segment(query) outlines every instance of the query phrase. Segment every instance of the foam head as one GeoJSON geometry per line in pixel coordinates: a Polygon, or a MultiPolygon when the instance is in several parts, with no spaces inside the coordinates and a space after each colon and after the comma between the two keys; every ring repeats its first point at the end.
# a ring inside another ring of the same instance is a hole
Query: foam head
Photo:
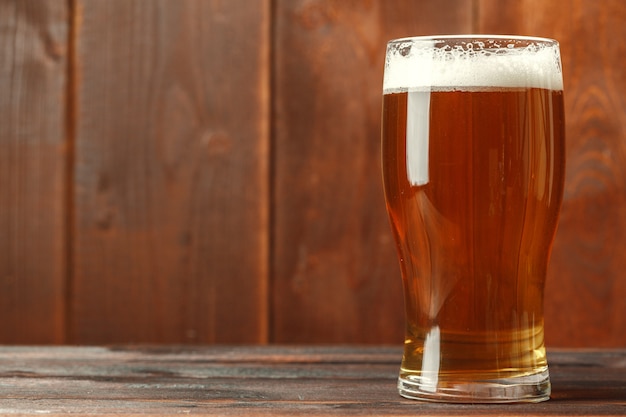
{"type": "Polygon", "coordinates": [[[385,94],[389,93],[416,90],[444,89],[459,90],[490,87],[511,88],[543,88],[553,90],[563,90],[563,85],[559,46],[556,41],[540,38],[489,36],[443,36],[441,37],[418,37],[395,40],[388,42],[384,73],[383,89],[385,94]]]}

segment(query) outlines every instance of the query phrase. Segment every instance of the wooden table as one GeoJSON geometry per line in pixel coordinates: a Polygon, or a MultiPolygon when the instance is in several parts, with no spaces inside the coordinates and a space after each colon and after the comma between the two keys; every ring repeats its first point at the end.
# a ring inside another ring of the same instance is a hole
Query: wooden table
{"type": "Polygon", "coordinates": [[[582,415],[589,416],[626,415],[626,350],[594,351],[549,350],[553,395],[551,401],[535,404],[497,405],[463,405],[422,403],[401,398],[395,389],[401,351],[399,347],[313,347],[309,346],[205,347],[40,347],[0,347],[0,415],[54,415],[74,414],[139,416],[152,415],[296,415],[397,416],[434,415],[438,416],[479,415],[533,416],[538,415],[582,415]]]}

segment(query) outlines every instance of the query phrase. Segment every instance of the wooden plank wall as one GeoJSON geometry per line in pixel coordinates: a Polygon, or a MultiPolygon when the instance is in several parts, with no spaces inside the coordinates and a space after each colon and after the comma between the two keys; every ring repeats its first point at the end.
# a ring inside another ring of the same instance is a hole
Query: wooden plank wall
{"type": "Polygon", "coordinates": [[[402,296],[397,261],[382,199],[379,152],[382,65],[386,40],[397,37],[433,33],[474,32],[515,33],[554,37],[561,41],[565,76],[567,124],[567,171],[565,200],[549,273],[546,300],[548,346],[626,346],[626,115],[626,3],[619,0],[500,1],[496,0],[106,0],[0,0],[0,343],[401,343],[403,335],[402,296]]]}
{"type": "Polygon", "coordinates": [[[66,2],[2,1],[0,6],[0,341],[26,343],[56,343],[64,341],[67,280],[66,255],[67,238],[65,204],[68,187],[66,169],[68,146],[65,128],[66,124],[68,49],[68,10],[66,2]]]}
{"type": "Polygon", "coordinates": [[[72,243],[72,282],[68,336],[72,342],[259,342],[267,340],[267,294],[269,165],[269,1],[145,1],[109,0],[74,2],[75,106],[73,110],[74,136],[72,243]]]}

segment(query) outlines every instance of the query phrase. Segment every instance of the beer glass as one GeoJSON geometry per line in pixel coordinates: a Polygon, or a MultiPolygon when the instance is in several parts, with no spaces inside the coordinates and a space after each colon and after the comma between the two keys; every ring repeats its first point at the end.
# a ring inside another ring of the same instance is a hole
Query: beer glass
{"type": "Polygon", "coordinates": [[[400,262],[405,300],[406,332],[398,386],[401,396],[416,399],[447,402],[536,402],[549,399],[550,385],[544,342],[543,294],[547,268],[563,193],[565,163],[563,85],[558,42],[544,38],[484,36],[409,37],[388,42],[383,80],[382,159],[385,199],[400,262]]]}

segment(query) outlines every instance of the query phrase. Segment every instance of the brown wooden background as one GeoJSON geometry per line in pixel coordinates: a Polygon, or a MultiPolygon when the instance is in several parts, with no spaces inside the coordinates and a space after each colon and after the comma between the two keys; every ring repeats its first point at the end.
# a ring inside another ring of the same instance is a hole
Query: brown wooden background
{"type": "Polygon", "coordinates": [[[379,148],[382,66],[387,39],[420,34],[485,32],[556,37],[562,44],[567,114],[567,172],[565,198],[546,289],[547,341],[549,346],[626,346],[626,2],[617,0],[0,0],[0,343],[401,343],[403,335],[401,281],[381,191],[379,148]]]}

